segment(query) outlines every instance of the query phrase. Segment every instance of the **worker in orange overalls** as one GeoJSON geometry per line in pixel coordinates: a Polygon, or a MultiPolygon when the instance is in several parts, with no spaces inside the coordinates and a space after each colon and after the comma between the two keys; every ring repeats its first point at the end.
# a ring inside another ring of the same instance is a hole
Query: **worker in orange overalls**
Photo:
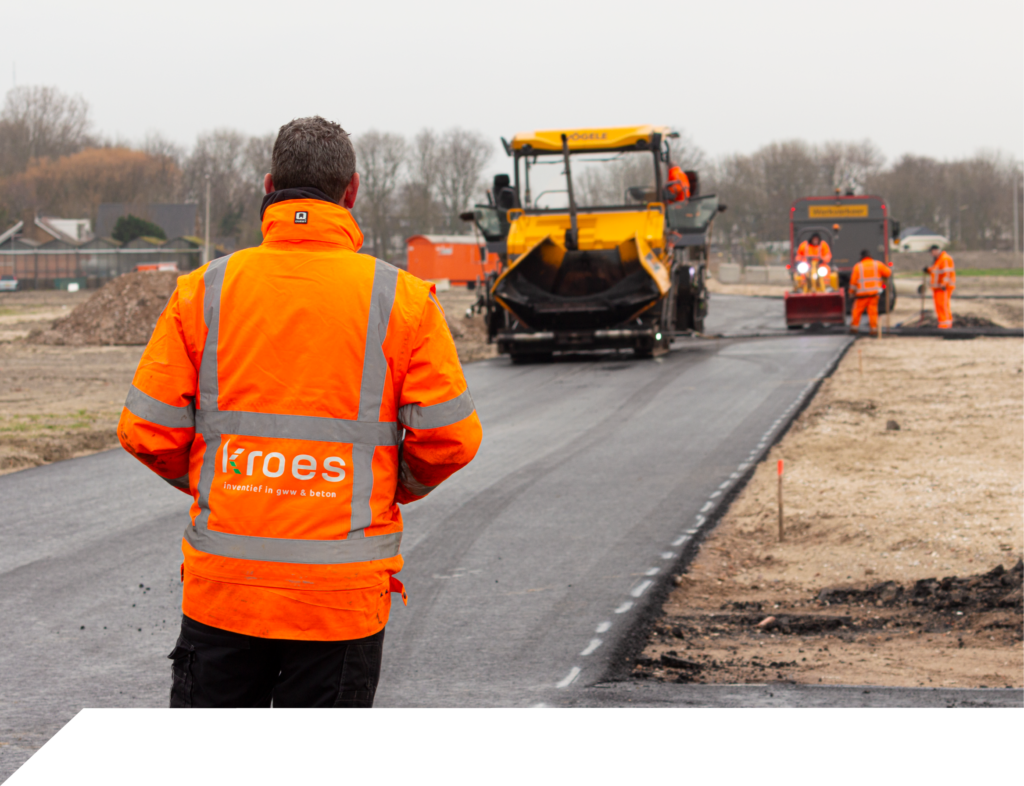
{"type": "Polygon", "coordinates": [[[690,198],[691,192],[690,182],[688,177],[677,164],[671,164],[668,173],[668,181],[666,188],[671,196],[670,201],[675,202],[684,201],[690,198]]]}
{"type": "Polygon", "coordinates": [[[932,245],[930,251],[934,260],[932,265],[924,268],[924,272],[930,274],[931,278],[930,284],[932,289],[938,328],[947,329],[952,327],[952,316],[950,299],[955,287],[956,278],[954,262],[950,255],[936,245],[932,245]]]}
{"type": "Polygon", "coordinates": [[[810,239],[802,242],[798,247],[795,257],[797,265],[797,274],[804,277],[808,280],[817,280],[818,291],[824,291],[826,284],[830,281],[831,273],[830,263],[832,258],[832,254],[828,243],[822,240],[820,235],[816,232],[811,235],[810,239]],[[801,264],[806,265],[806,269],[801,270],[801,264]]]}
{"type": "Polygon", "coordinates": [[[871,333],[876,332],[878,325],[878,305],[879,295],[884,291],[884,281],[892,275],[890,268],[885,263],[872,258],[867,249],[861,251],[861,259],[853,268],[848,288],[854,300],[850,329],[851,333],[857,333],[865,309],[867,310],[871,333]]]}
{"type": "Polygon", "coordinates": [[[180,278],[138,366],[117,430],[123,448],[193,500],[182,544],[183,622],[173,653],[171,707],[327,707],[372,706],[380,671],[383,639],[393,591],[407,597],[395,574],[401,570],[402,504],[421,499],[473,458],[481,441],[481,426],[433,285],[359,251],[364,237],[351,213],[359,187],[354,148],[343,128],[320,117],[296,119],[282,127],[274,145],[262,209],[263,243],[211,262],[180,278]]]}

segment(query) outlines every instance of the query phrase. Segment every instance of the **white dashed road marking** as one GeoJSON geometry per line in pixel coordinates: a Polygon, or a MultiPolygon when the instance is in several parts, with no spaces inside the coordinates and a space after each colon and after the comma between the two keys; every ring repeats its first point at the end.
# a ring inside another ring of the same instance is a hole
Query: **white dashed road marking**
{"type": "Polygon", "coordinates": [[[590,641],[588,645],[580,654],[582,656],[587,656],[591,654],[602,644],[602,640],[598,638],[595,638],[590,641]]]}
{"type": "Polygon", "coordinates": [[[574,666],[566,677],[556,684],[556,687],[561,689],[567,687],[572,684],[580,674],[581,670],[580,668],[574,666]]]}

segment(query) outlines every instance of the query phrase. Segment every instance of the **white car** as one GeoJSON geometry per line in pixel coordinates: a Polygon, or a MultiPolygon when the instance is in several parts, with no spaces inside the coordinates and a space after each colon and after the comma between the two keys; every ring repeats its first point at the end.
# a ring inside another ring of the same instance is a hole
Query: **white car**
{"type": "Polygon", "coordinates": [[[949,245],[950,240],[944,236],[932,234],[912,234],[914,235],[904,236],[899,239],[898,245],[894,246],[894,250],[902,252],[924,252],[929,250],[932,245],[937,245],[940,249],[944,249],[949,245]]]}

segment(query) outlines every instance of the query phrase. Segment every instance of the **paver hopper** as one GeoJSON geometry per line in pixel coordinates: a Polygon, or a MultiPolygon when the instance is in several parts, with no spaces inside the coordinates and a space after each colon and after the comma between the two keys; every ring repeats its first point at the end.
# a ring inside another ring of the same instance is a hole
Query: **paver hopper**
{"type": "MultiPolygon", "coordinates": [[[[505,149],[515,162],[515,176],[496,183],[491,206],[478,205],[472,216],[490,244],[504,233],[505,268],[489,287],[486,300],[489,334],[501,351],[518,361],[544,358],[557,351],[627,347],[643,357],[666,352],[676,331],[701,332],[707,307],[705,276],[708,238],[713,217],[721,210],[716,195],[694,195],[677,203],[664,192],[670,129],[652,126],[540,131],[517,134],[505,149]],[[531,172],[538,191],[531,194],[531,172]]],[[[697,173],[689,173],[693,192],[697,191],[697,173]]]]}

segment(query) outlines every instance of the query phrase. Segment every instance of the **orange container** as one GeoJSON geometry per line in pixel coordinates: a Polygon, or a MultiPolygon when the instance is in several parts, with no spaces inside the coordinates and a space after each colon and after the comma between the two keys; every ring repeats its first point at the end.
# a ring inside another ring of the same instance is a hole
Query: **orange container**
{"type": "Polygon", "coordinates": [[[498,268],[498,256],[492,253],[487,254],[486,264],[481,262],[481,246],[473,236],[451,235],[416,235],[407,239],[407,268],[410,273],[426,280],[448,279],[452,285],[463,286],[480,278],[498,268]]]}

